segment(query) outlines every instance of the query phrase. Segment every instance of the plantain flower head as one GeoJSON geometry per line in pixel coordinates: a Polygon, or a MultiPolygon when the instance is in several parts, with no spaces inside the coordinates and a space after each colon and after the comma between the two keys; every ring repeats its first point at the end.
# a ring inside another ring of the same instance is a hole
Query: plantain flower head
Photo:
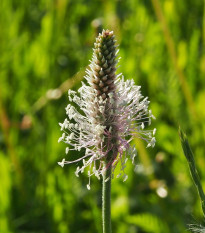
{"type": "MultiPolygon", "coordinates": [[[[147,143],[147,147],[154,147],[155,143],[155,136],[156,129],[152,130],[144,130],[145,126],[150,125],[153,117],[151,110],[148,109],[149,102],[147,97],[143,97],[140,91],[140,86],[136,86],[133,80],[129,80],[125,81],[122,74],[116,74],[118,59],[117,57],[118,51],[115,38],[112,31],[107,30],[103,30],[95,40],[92,59],[88,69],[86,71],[87,75],[85,76],[86,84],[82,81],[82,86],[77,93],[72,90],[68,90],[68,96],[70,103],[66,108],[66,113],[68,117],[60,124],[62,132],[62,136],[58,140],[67,143],[66,154],[71,150],[79,151],[83,150],[84,156],[77,158],[73,161],[67,161],[64,159],[58,163],[62,167],[66,164],[82,161],[82,165],[77,167],[75,174],[83,173],[86,167],[88,167],[88,177],[94,175],[99,179],[105,172],[107,168],[112,168],[112,179],[114,176],[114,171],[117,164],[120,163],[120,172],[117,177],[123,175],[124,182],[127,178],[125,170],[127,160],[130,158],[134,165],[134,160],[137,153],[135,147],[130,145],[133,138],[138,137],[144,139],[147,143]]],[[[90,178],[87,186],[90,190],[90,178]]]]}

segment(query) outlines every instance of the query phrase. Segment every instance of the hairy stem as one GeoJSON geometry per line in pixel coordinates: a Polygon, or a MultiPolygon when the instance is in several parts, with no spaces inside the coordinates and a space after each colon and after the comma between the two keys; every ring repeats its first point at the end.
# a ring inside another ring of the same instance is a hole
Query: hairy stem
{"type": "Polygon", "coordinates": [[[110,233],[112,232],[111,227],[111,166],[109,166],[106,171],[103,177],[102,190],[102,217],[103,229],[103,233],[110,233]],[[109,178],[109,180],[107,181],[105,180],[109,178]]]}

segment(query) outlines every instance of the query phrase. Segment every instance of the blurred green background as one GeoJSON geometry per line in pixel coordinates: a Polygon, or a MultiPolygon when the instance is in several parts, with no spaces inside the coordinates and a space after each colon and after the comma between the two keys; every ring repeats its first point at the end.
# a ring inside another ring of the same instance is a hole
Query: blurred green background
{"type": "MultiPolygon", "coordinates": [[[[65,157],[65,144],[57,142],[61,134],[58,122],[65,120],[65,108],[68,103],[67,92],[69,88],[78,89],[92,54],[92,49],[95,38],[102,28],[113,30],[120,45],[120,67],[118,71],[123,73],[126,79],[134,79],[137,85],[142,86],[142,93],[150,99],[150,106],[156,118],[150,128],[157,128],[157,142],[154,149],[146,149],[144,142],[138,140],[134,141],[138,150],[137,167],[135,172],[130,162],[127,167],[128,180],[123,183],[121,179],[114,179],[112,183],[112,213],[113,233],[185,233],[189,223],[201,223],[203,219],[199,200],[191,179],[186,161],[181,148],[178,133],[179,124],[186,132],[195,155],[202,182],[205,188],[205,34],[205,2],[201,0],[116,0],[110,1],[104,0],[0,0],[0,233],[85,233],[101,232],[101,182],[95,178],[91,179],[91,191],[87,190],[86,185],[88,181],[86,174],[82,174],[78,179],[74,174],[76,163],[62,168],[56,164],[65,157]]],[[[69,159],[75,158],[75,153],[69,153],[69,159]]]]}

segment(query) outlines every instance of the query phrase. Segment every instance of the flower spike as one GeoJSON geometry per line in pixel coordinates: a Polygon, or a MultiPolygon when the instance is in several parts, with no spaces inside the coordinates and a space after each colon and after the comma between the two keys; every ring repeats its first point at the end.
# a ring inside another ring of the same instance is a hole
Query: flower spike
{"type": "MultiPolygon", "coordinates": [[[[70,103],[66,108],[67,117],[64,122],[59,124],[63,133],[59,140],[64,142],[70,146],[66,148],[66,154],[71,150],[75,150],[79,151],[84,148],[85,156],[78,158],[74,161],[65,161],[65,159],[58,163],[62,167],[66,164],[82,161],[82,166],[77,168],[75,173],[77,177],[79,173],[84,172],[85,168],[89,168],[88,173],[89,179],[93,174],[99,179],[105,172],[108,167],[112,167],[112,177],[114,177],[114,170],[119,161],[121,168],[121,172],[116,176],[118,177],[123,173],[123,182],[128,178],[124,170],[126,166],[127,158],[131,159],[133,163],[136,155],[136,149],[129,144],[135,136],[144,139],[147,143],[147,147],[154,146],[156,141],[154,137],[156,130],[144,130],[145,126],[151,123],[152,113],[148,108],[149,103],[148,98],[144,98],[141,94],[140,90],[140,86],[136,86],[133,80],[124,81],[122,74],[116,74],[118,61],[117,54],[118,52],[115,37],[112,31],[107,30],[103,30],[95,40],[91,63],[86,71],[87,75],[85,76],[88,86],[82,82],[82,87],[78,90],[78,94],[70,89],[68,92],[69,101],[74,103],[78,106],[78,110],[70,103]]],[[[90,179],[89,181],[89,190],[90,188],[90,179]]]]}

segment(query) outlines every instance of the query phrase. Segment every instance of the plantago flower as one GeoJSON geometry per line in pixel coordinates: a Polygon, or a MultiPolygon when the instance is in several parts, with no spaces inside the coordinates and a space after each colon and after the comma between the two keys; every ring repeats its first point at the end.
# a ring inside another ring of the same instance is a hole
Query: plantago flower
{"type": "MultiPolygon", "coordinates": [[[[79,173],[83,173],[85,168],[88,167],[88,177],[95,175],[99,180],[109,166],[112,168],[112,177],[114,177],[114,170],[119,161],[121,168],[121,172],[116,176],[119,177],[122,173],[124,182],[127,178],[125,171],[126,163],[129,157],[133,162],[136,155],[136,149],[130,143],[134,136],[144,139],[147,143],[147,147],[155,146],[155,139],[154,135],[156,130],[145,130],[145,125],[150,124],[153,117],[151,110],[148,110],[149,100],[141,95],[140,86],[136,86],[133,80],[124,81],[124,77],[120,74],[116,75],[116,66],[118,62],[117,56],[118,50],[113,32],[108,30],[103,30],[96,39],[93,55],[89,69],[87,69],[85,78],[88,84],[82,83],[82,87],[78,90],[78,94],[71,90],[68,91],[69,101],[75,104],[69,104],[66,108],[67,117],[64,122],[59,124],[63,133],[59,140],[64,142],[69,145],[66,149],[66,155],[70,150],[83,151],[85,155],[73,161],[67,161],[64,159],[58,163],[62,167],[66,164],[82,161],[82,166],[77,168],[75,173],[77,177],[79,173]]],[[[89,182],[88,189],[90,188],[90,180],[89,182]]]]}
{"type": "Polygon", "coordinates": [[[194,233],[205,233],[205,227],[201,225],[194,224],[190,224],[189,226],[189,230],[193,232],[194,233]]]}

